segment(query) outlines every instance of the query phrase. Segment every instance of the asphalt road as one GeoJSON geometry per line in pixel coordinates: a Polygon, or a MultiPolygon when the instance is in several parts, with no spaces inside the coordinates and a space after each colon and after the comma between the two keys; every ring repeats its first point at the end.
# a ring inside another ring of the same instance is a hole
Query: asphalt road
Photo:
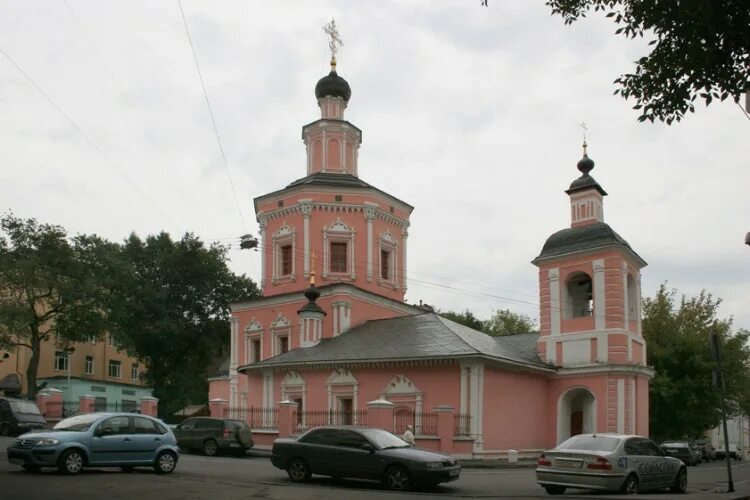
{"type": "MultiPolygon", "coordinates": [[[[255,457],[216,457],[210,458],[183,453],[174,474],[164,476],[157,475],[149,468],[138,469],[135,473],[125,473],[117,469],[90,469],[77,476],[65,476],[51,470],[36,474],[27,473],[6,462],[5,449],[12,439],[0,437],[0,500],[134,499],[139,500],[200,499],[237,499],[260,498],[283,499],[411,499],[443,497],[528,499],[535,498],[550,498],[535,482],[533,469],[464,469],[459,480],[426,492],[394,494],[375,483],[313,477],[311,482],[301,485],[291,483],[284,472],[273,467],[267,458],[255,457]]],[[[727,476],[720,463],[708,463],[689,469],[690,494],[678,498],[702,498],[727,476]]],[[[750,463],[741,463],[734,466],[735,483],[750,483],[750,463]]],[[[571,491],[561,498],[581,498],[589,500],[598,498],[615,499],[617,495],[604,495],[575,491],[571,491]]],[[[662,498],[672,496],[665,493],[652,498],[662,498]]]]}

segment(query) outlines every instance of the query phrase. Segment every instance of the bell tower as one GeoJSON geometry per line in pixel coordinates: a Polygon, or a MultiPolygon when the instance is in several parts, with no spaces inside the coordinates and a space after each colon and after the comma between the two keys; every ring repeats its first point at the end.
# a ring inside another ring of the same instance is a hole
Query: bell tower
{"type": "Polygon", "coordinates": [[[566,191],[570,201],[571,222],[569,228],[556,232],[546,240],[540,255],[532,261],[539,269],[541,332],[537,349],[541,358],[557,366],[567,367],[607,363],[645,365],[645,344],[641,332],[641,308],[640,271],[647,264],[618,233],[603,221],[603,199],[607,194],[601,186],[590,174],[596,164],[587,154],[587,143],[583,142],[583,157],[576,163],[581,176],[574,180],[566,191]]]}

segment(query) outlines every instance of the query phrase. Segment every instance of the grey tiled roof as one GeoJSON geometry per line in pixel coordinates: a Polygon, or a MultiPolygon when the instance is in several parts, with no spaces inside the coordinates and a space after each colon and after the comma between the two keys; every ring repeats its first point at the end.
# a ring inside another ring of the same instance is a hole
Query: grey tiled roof
{"type": "Polygon", "coordinates": [[[536,257],[533,262],[547,258],[584,250],[590,250],[613,245],[617,246],[621,246],[628,249],[640,259],[640,258],[632,249],[625,239],[615,232],[608,224],[600,222],[590,224],[573,228],[566,228],[551,235],[546,241],[539,256],[536,257]]]}
{"type": "Polygon", "coordinates": [[[484,356],[507,362],[539,368],[550,368],[540,361],[536,353],[537,333],[499,337],[492,337],[432,313],[426,313],[388,319],[368,321],[336,337],[323,339],[317,345],[307,348],[298,348],[247,367],[253,369],[314,363],[354,363],[358,362],[441,359],[461,357],[484,356]]]}

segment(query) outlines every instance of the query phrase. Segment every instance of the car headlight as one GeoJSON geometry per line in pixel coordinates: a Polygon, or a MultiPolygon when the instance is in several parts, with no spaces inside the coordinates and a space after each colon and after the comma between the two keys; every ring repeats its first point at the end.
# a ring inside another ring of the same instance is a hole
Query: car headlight
{"type": "Polygon", "coordinates": [[[442,462],[429,462],[431,463],[427,463],[426,466],[428,468],[438,468],[443,467],[443,466],[442,462]]]}
{"type": "Polygon", "coordinates": [[[41,439],[34,445],[37,446],[54,446],[59,444],[59,441],[55,439],[41,439]]]}

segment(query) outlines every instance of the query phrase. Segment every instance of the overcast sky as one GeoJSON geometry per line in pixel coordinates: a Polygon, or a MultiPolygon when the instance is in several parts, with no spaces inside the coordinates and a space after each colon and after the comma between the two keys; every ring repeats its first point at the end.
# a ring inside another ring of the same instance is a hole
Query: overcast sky
{"type": "MultiPolygon", "coordinates": [[[[615,77],[634,68],[632,61],[646,53],[646,40],[631,41],[612,35],[616,27],[599,15],[567,27],[539,0],[490,0],[488,9],[478,0],[283,1],[182,1],[246,227],[242,225],[211,123],[177,1],[7,0],[0,2],[0,46],[74,123],[74,127],[7,58],[0,54],[0,209],[66,227],[72,233],[96,233],[114,240],[166,230],[177,237],[186,231],[230,243],[246,232],[258,234],[251,198],[279,189],[307,173],[300,126],[319,118],[313,86],[328,71],[327,40],[321,28],[334,15],[345,45],[339,54],[339,72],[353,87],[346,118],[364,131],[359,164],[360,178],[414,205],[409,238],[409,302],[425,301],[442,309],[469,310],[483,318],[499,307],[538,317],[537,269],[530,263],[550,234],[569,225],[568,184],[579,175],[575,166],[581,155],[581,121],[586,121],[594,176],[607,192],[604,218],[650,265],[643,270],[643,293],[651,297],[662,281],[688,295],[705,289],[724,299],[720,314],[735,316],[736,326],[750,328],[750,248],[742,244],[750,226],[749,122],[734,103],[715,103],[675,125],[640,124],[629,104],[613,94],[615,77]]],[[[231,251],[231,268],[259,280],[259,253],[231,251]]]]}

